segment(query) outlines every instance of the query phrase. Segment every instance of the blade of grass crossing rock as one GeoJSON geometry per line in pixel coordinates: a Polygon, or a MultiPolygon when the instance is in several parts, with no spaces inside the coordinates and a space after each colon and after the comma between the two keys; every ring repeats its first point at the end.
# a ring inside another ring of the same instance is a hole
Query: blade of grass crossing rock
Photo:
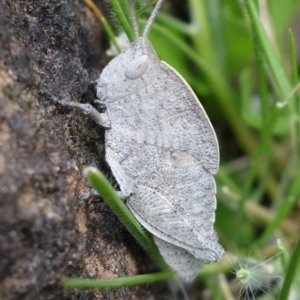
{"type": "Polygon", "coordinates": [[[116,193],[113,188],[103,174],[97,169],[93,167],[89,167],[85,169],[85,175],[92,186],[106,202],[122,223],[126,228],[133,236],[140,245],[159,263],[162,268],[166,270],[170,270],[169,266],[165,262],[161,256],[156,246],[146,233],[138,222],[130,212],[125,205],[121,200],[116,193]]]}
{"type": "Polygon", "coordinates": [[[145,284],[151,283],[159,281],[167,280],[171,278],[176,278],[175,273],[167,272],[161,272],[159,273],[155,273],[151,274],[123,277],[118,278],[101,280],[95,279],[86,279],[74,278],[76,279],[68,278],[63,280],[62,285],[65,288],[87,288],[85,289],[92,288],[117,288],[136,285],[145,284]]]}

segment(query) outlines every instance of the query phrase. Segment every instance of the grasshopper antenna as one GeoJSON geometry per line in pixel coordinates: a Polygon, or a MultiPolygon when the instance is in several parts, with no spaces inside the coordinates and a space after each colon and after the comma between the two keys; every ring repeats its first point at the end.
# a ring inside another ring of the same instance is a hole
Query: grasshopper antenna
{"type": "Polygon", "coordinates": [[[155,6],[147,23],[145,27],[143,32],[142,37],[146,38],[148,35],[152,25],[153,24],[157,14],[162,4],[163,0],[158,0],[155,6]]]}
{"type": "Polygon", "coordinates": [[[134,37],[136,41],[139,37],[138,26],[137,18],[136,18],[134,6],[132,0],[129,0],[129,4],[130,16],[133,28],[134,36],[134,37]]]}

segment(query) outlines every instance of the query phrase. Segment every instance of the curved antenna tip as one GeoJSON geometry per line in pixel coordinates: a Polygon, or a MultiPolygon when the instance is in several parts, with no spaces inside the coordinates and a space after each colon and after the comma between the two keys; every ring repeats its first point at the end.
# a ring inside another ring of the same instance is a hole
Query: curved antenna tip
{"type": "Polygon", "coordinates": [[[152,24],[153,24],[159,10],[164,0],[158,0],[155,6],[147,23],[145,27],[143,32],[142,37],[146,38],[148,35],[150,31],[152,24]]]}
{"type": "Polygon", "coordinates": [[[135,13],[134,6],[132,0],[129,0],[129,4],[130,16],[133,28],[134,36],[134,37],[136,41],[139,37],[138,24],[137,19],[135,13]]]}

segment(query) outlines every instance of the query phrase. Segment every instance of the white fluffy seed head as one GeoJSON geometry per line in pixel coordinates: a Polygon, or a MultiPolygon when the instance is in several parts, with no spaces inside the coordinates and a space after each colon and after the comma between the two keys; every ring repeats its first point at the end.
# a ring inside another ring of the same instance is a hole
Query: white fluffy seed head
{"type": "Polygon", "coordinates": [[[236,278],[243,284],[245,284],[251,280],[251,275],[249,271],[249,270],[243,268],[236,272],[236,278]]]}
{"type": "Polygon", "coordinates": [[[239,262],[234,271],[236,278],[235,282],[237,287],[239,291],[239,298],[250,299],[256,299],[256,294],[261,292],[268,295],[269,299],[273,299],[271,294],[276,288],[280,286],[283,276],[279,269],[279,260],[275,258],[276,256],[265,261],[261,262],[255,260],[251,258],[246,258],[239,262]]]}

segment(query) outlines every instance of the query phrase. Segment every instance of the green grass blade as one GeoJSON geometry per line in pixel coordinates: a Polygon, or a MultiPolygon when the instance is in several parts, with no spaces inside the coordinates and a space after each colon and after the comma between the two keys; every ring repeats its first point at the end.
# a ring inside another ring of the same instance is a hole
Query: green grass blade
{"type": "Polygon", "coordinates": [[[121,200],[116,193],[113,188],[103,174],[97,169],[93,167],[89,167],[85,169],[85,175],[92,186],[106,202],[122,223],[126,228],[132,235],[141,246],[159,263],[161,267],[167,270],[171,270],[165,262],[161,256],[156,246],[143,229],[139,223],[130,212],[125,205],[121,200]]]}
{"type": "Polygon", "coordinates": [[[136,11],[136,16],[139,17],[145,12],[151,8],[157,1],[155,0],[153,0],[145,4],[142,4],[136,11]]]}
{"type": "Polygon", "coordinates": [[[300,239],[298,236],[298,240],[291,258],[288,268],[285,278],[284,282],[279,299],[280,300],[284,300],[288,299],[290,291],[290,289],[297,271],[298,266],[300,259],[300,239]]]}
{"type": "Polygon", "coordinates": [[[193,33],[193,32],[197,32],[197,28],[193,24],[184,22],[166,13],[162,12],[161,12],[157,15],[157,19],[161,25],[163,25],[167,27],[171,27],[172,29],[184,34],[189,35],[193,33]]]}
{"type": "Polygon", "coordinates": [[[263,53],[268,65],[277,85],[278,85],[279,89],[281,93],[281,98],[284,99],[288,96],[292,88],[284,69],[281,64],[275,53],[274,49],[271,44],[264,29],[258,14],[257,9],[253,0],[245,0],[246,7],[249,15],[252,22],[254,32],[257,36],[263,53]]]}
{"type": "Polygon", "coordinates": [[[106,18],[102,17],[101,16],[100,21],[102,24],[109,38],[112,42],[112,43],[116,49],[118,53],[121,53],[122,51],[116,40],[115,36],[110,26],[107,22],[106,18]]]}
{"type": "MultiPolygon", "coordinates": [[[[297,58],[295,45],[295,41],[294,36],[291,30],[289,30],[289,43],[291,66],[292,78],[292,82],[293,86],[295,86],[299,83],[298,68],[297,58]]],[[[300,132],[300,124],[299,120],[295,121],[294,119],[293,124],[295,127],[295,138],[294,145],[293,145],[296,150],[297,153],[300,154],[300,138],[299,140],[300,132]]],[[[298,118],[300,117],[300,96],[298,92],[294,94],[294,110],[298,118]]]]}
{"type": "MultiPolygon", "coordinates": [[[[275,106],[270,117],[266,130],[264,130],[262,140],[255,152],[252,158],[251,163],[251,167],[248,173],[245,185],[242,193],[240,207],[239,205],[239,210],[236,216],[236,225],[241,231],[241,224],[243,220],[244,214],[244,206],[246,201],[250,194],[252,186],[258,172],[261,167],[261,159],[264,154],[268,152],[269,147],[271,139],[272,132],[275,125],[282,110],[282,107],[275,106]]],[[[237,240],[238,236],[238,230],[235,237],[237,240]]]]}
{"type": "Polygon", "coordinates": [[[268,87],[267,78],[264,66],[264,61],[261,49],[259,46],[259,42],[256,35],[253,39],[254,40],[256,61],[257,68],[258,84],[259,91],[261,104],[262,122],[262,129],[266,131],[267,125],[267,123],[269,119],[269,111],[270,111],[268,95],[268,87]]]}
{"type": "Polygon", "coordinates": [[[119,2],[116,0],[109,0],[111,6],[114,12],[121,27],[128,37],[130,41],[133,41],[134,39],[134,34],[131,25],[123,11],[122,7],[121,7],[119,2]]]}
{"type": "Polygon", "coordinates": [[[280,251],[280,257],[281,265],[283,270],[287,270],[288,266],[289,259],[290,261],[289,255],[286,249],[282,243],[282,242],[279,238],[277,241],[277,246],[280,251]]]}
{"type": "Polygon", "coordinates": [[[297,174],[293,181],[287,196],[280,207],[279,206],[278,212],[274,220],[270,223],[265,231],[256,244],[260,247],[262,247],[267,241],[273,233],[280,225],[281,223],[284,219],[289,213],[295,204],[298,199],[298,198],[300,191],[300,177],[299,166],[296,170],[297,174]]]}
{"type": "MultiPolygon", "coordinates": [[[[293,86],[295,86],[299,83],[298,68],[297,57],[295,45],[295,41],[293,33],[290,29],[289,31],[289,43],[290,55],[292,76],[292,82],[293,86]]],[[[296,93],[295,96],[295,101],[294,106],[298,116],[300,116],[300,97],[299,93],[296,93]]]]}
{"type": "Polygon", "coordinates": [[[198,30],[190,34],[190,37],[193,42],[194,46],[197,51],[198,55],[200,54],[209,63],[210,67],[214,66],[216,61],[216,53],[213,42],[211,26],[213,25],[209,22],[207,10],[208,1],[200,0],[189,0],[188,3],[190,12],[191,22],[198,30]]]}
{"type": "Polygon", "coordinates": [[[152,283],[154,282],[166,280],[175,279],[176,277],[175,273],[171,272],[161,272],[157,273],[142,275],[133,276],[102,280],[94,279],[83,279],[79,278],[75,279],[69,278],[64,279],[61,284],[65,288],[83,288],[87,289],[100,288],[116,288],[135,285],[152,283]]]}
{"type": "Polygon", "coordinates": [[[84,0],[85,4],[88,6],[98,19],[104,28],[112,43],[115,47],[119,54],[120,52],[121,54],[121,50],[115,38],[115,36],[111,27],[102,13],[95,4],[92,0],[84,0]]]}

